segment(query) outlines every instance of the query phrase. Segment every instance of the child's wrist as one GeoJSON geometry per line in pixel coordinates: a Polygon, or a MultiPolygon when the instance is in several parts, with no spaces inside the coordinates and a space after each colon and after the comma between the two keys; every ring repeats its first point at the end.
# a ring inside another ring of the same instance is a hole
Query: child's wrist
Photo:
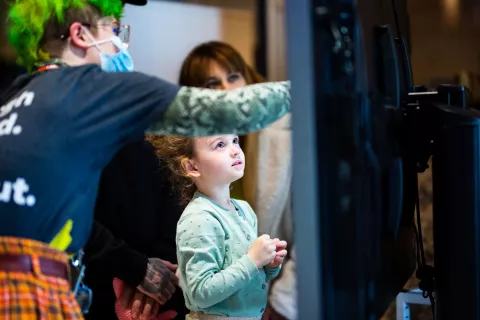
{"type": "Polygon", "coordinates": [[[251,253],[247,253],[247,255],[255,266],[256,266],[257,269],[259,269],[263,266],[262,265],[258,263],[259,262],[255,260],[250,254],[251,253]]]}

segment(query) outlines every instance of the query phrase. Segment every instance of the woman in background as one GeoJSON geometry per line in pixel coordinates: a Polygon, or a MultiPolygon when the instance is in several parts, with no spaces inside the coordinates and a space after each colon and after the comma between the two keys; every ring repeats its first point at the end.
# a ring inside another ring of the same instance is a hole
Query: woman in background
{"type": "MultiPolygon", "coordinates": [[[[292,166],[290,113],[267,128],[255,133],[251,133],[241,138],[240,144],[245,153],[246,165],[244,177],[232,184],[232,197],[237,199],[246,200],[252,207],[257,214],[259,234],[268,234],[273,238],[285,239],[289,244],[293,246],[293,229],[291,215],[291,186],[292,166]]],[[[193,49],[186,58],[182,66],[178,83],[185,86],[200,87],[222,90],[230,90],[252,84],[264,82],[263,78],[254,71],[234,48],[226,43],[213,41],[202,44],[193,49]]],[[[296,290],[295,286],[294,261],[290,260],[291,267],[285,269],[278,281],[283,284],[292,282],[291,295],[273,292],[270,297],[270,302],[274,308],[266,312],[271,319],[279,319],[283,318],[296,319],[296,290]],[[281,317],[277,312],[282,313],[281,317]]],[[[283,285],[277,285],[283,292],[288,289],[283,285]]]]}

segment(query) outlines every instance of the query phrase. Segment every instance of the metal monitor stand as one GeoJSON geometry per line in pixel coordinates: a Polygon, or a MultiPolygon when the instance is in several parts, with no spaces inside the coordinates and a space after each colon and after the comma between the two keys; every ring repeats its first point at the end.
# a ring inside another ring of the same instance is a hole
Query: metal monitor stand
{"type": "Polygon", "coordinates": [[[328,285],[323,278],[327,270],[322,270],[326,265],[322,261],[327,242],[321,236],[322,225],[329,210],[328,193],[324,191],[330,180],[326,175],[329,159],[327,154],[332,142],[327,139],[332,129],[322,124],[327,107],[322,101],[327,95],[326,87],[331,86],[330,80],[323,76],[328,73],[329,50],[332,48],[322,41],[329,38],[324,29],[318,26],[318,12],[327,6],[327,0],[286,0],[287,59],[288,63],[288,76],[292,83],[293,168],[293,195],[295,243],[297,258],[298,320],[333,320],[332,315],[333,310],[326,305],[330,303],[327,293],[323,291],[328,285]]]}
{"type": "Polygon", "coordinates": [[[315,109],[316,104],[315,93],[318,87],[315,82],[315,69],[311,66],[315,64],[313,35],[312,0],[286,0],[286,15],[288,74],[292,84],[291,94],[292,98],[293,156],[293,194],[295,243],[297,260],[296,270],[297,274],[298,306],[298,320],[327,320],[322,314],[322,273],[321,250],[319,231],[319,192],[318,170],[319,156],[317,152],[316,114],[315,109]]]}

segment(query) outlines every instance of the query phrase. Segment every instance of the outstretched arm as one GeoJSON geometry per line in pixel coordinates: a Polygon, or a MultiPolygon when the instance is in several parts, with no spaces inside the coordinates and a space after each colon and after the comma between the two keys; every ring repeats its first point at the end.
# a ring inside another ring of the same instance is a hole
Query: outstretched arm
{"type": "Polygon", "coordinates": [[[241,134],[262,129],[286,114],[290,109],[290,81],[261,83],[229,91],[223,91],[199,88],[182,87],[165,111],[160,121],[156,122],[148,131],[148,133],[158,135],[197,136],[204,136],[224,134],[241,134]]]}
{"type": "Polygon", "coordinates": [[[68,97],[69,106],[65,108],[66,128],[70,135],[66,142],[70,145],[74,144],[92,148],[103,159],[110,159],[112,154],[129,141],[142,138],[145,132],[156,135],[205,136],[223,134],[241,134],[262,129],[281,117],[290,110],[290,82],[274,82],[251,85],[230,91],[224,91],[201,88],[180,87],[160,79],[135,72],[129,73],[104,73],[98,66],[92,65],[79,68],[66,68],[62,74],[62,81],[66,86],[64,91],[76,93],[75,97],[68,97]],[[83,90],[75,90],[79,86],[83,90]]]}

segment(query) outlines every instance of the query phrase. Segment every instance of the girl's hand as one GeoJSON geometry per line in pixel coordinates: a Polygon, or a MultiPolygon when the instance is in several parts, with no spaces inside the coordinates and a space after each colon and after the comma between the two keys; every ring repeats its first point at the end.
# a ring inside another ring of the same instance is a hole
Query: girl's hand
{"type": "Polygon", "coordinates": [[[274,240],[270,239],[270,236],[266,235],[262,235],[254,241],[248,251],[248,255],[252,261],[253,261],[257,268],[261,268],[266,265],[275,258],[276,254],[276,245],[274,240]]]}
{"type": "Polygon", "coordinates": [[[276,254],[274,259],[268,264],[266,265],[270,268],[276,268],[280,266],[283,262],[287,254],[288,253],[286,249],[287,245],[287,241],[281,241],[277,238],[273,240],[276,246],[276,254]]]}

